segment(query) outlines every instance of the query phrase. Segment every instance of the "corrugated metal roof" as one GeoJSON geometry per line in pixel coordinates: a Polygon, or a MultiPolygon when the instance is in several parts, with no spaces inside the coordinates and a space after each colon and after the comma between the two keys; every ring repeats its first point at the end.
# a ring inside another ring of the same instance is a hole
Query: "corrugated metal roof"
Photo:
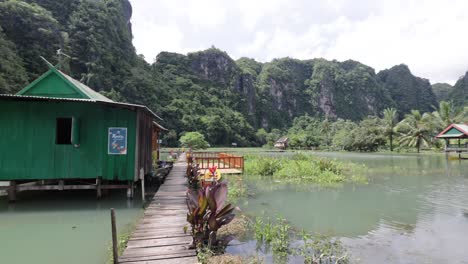
{"type": "Polygon", "coordinates": [[[455,134],[443,135],[437,137],[439,138],[455,138],[460,137],[464,135],[463,133],[458,133],[460,134],[455,134]]]}
{"type": "Polygon", "coordinates": [[[457,138],[464,137],[462,138],[468,137],[468,125],[466,124],[452,124],[449,126],[437,135],[436,138],[457,138]],[[461,133],[451,133],[449,132],[453,129],[457,130],[461,133]]]}
{"type": "Polygon", "coordinates": [[[70,82],[78,89],[88,96],[90,99],[94,99],[102,101],[112,102],[114,101],[110,99],[99,93],[95,91],[91,88],[68,75],[58,70],[56,71],[59,73],[70,82]]]}
{"type": "Polygon", "coordinates": [[[141,105],[125,103],[121,103],[112,101],[108,101],[92,99],[65,98],[52,97],[34,96],[13,95],[11,94],[0,94],[0,99],[14,100],[19,101],[46,101],[69,102],[79,102],[96,103],[118,107],[122,108],[133,109],[142,109],[150,113],[154,117],[160,120],[164,120],[156,114],[145,106],[141,105]]]}
{"type": "Polygon", "coordinates": [[[466,134],[468,134],[468,125],[464,124],[456,124],[456,127],[461,129],[466,134]]]}
{"type": "Polygon", "coordinates": [[[282,137],[275,142],[276,143],[286,143],[287,142],[289,138],[285,136],[283,137],[282,137]]]}

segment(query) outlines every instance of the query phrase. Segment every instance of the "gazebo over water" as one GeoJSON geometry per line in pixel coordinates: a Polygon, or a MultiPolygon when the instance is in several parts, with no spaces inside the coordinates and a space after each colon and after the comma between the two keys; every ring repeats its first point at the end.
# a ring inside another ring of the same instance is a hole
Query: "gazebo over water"
{"type": "Polygon", "coordinates": [[[446,142],[445,152],[449,152],[458,152],[456,153],[468,152],[468,124],[452,124],[449,126],[435,137],[439,139],[444,139],[446,142]]]}

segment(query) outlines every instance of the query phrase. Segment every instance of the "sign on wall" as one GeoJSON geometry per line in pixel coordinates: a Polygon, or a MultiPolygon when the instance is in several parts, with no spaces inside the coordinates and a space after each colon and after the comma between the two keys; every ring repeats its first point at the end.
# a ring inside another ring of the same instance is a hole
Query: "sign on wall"
{"type": "Polygon", "coordinates": [[[127,153],[127,128],[117,127],[110,127],[108,133],[108,154],[115,155],[126,155],[127,153]]]}

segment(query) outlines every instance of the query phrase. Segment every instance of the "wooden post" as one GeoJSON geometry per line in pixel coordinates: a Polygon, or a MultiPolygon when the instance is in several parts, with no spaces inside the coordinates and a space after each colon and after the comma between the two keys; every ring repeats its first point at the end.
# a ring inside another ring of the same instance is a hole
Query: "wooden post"
{"type": "Polygon", "coordinates": [[[116,224],[115,213],[114,208],[111,208],[111,226],[112,238],[113,256],[113,262],[114,264],[118,264],[118,252],[117,235],[116,224]]]}
{"type": "Polygon", "coordinates": [[[133,188],[134,186],[134,182],[132,181],[130,182],[129,183],[129,187],[127,189],[127,198],[132,199],[133,199],[134,192],[133,188]]]}
{"type": "Polygon", "coordinates": [[[16,200],[16,181],[12,180],[14,181],[10,181],[10,185],[8,191],[9,202],[15,202],[16,200]]]}
{"type": "Polygon", "coordinates": [[[97,199],[100,199],[102,196],[101,181],[102,181],[100,177],[99,176],[96,180],[96,191],[97,199]]]}
{"type": "Polygon", "coordinates": [[[140,171],[141,190],[142,194],[142,200],[144,204],[145,201],[145,185],[144,172],[142,168],[140,171]]]}

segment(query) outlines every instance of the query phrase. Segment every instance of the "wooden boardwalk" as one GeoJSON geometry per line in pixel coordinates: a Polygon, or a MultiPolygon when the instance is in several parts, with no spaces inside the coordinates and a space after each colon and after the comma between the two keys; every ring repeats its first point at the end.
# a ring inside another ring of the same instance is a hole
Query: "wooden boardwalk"
{"type": "Polygon", "coordinates": [[[188,224],[186,221],[187,209],[185,200],[186,198],[187,182],[185,175],[187,166],[184,153],[182,154],[167,177],[165,183],[161,186],[145,211],[144,216],[140,221],[132,235],[122,256],[119,257],[119,263],[126,264],[149,264],[162,263],[166,264],[179,263],[198,263],[195,250],[188,248],[193,239],[188,232],[184,234],[184,226],[188,224]]]}

